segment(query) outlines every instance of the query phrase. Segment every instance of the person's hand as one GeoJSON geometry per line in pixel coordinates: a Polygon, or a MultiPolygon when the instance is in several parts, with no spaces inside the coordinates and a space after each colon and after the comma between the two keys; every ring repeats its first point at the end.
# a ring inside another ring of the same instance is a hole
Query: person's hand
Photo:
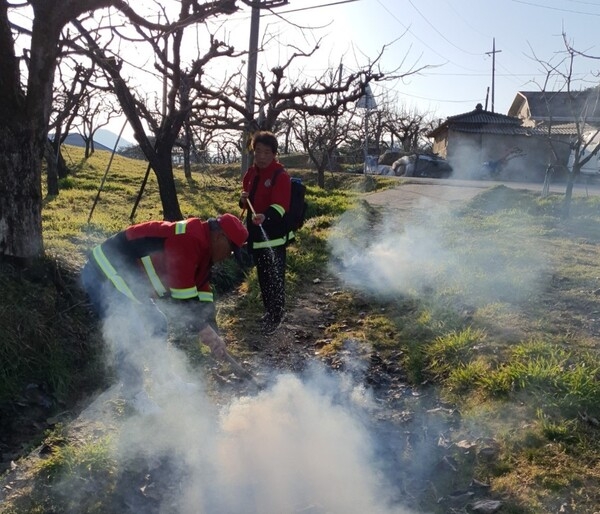
{"type": "Polygon", "coordinates": [[[242,191],[239,202],[242,207],[246,207],[248,206],[247,201],[248,196],[249,198],[249,193],[245,191],[242,191]]]}
{"type": "Polygon", "coordinates": [[[252,215],[252,220],[255,225],[262,225],[266,218],[264,214],[260,213],[259,213],[252,215]]]}
{"type": "Polygon", "coordinates": [[[208,325],[200,331],[200,338],[202,342],[208,346],[211,351],[212,355],[218,360],[222,360],[227,356],[225,341],[224,343],[223,339],[208,325]]]}
{"type": "Polygon", "coordinates": [[[219,337],[213,344],[209,346],[212,354],[217,360],[224,360],[226,356],[226,346],[223,340],[219,337]]]}

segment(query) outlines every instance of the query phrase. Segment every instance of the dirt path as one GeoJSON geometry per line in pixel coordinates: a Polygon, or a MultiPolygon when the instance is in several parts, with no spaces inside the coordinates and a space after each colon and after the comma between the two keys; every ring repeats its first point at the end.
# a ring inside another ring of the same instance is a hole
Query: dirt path
{"type": "Polygon", "coordinates": [[[491,186],[488,182],[439,180],[435,182],[431,180],[424,180],[420,182],[403,183],[394,188],[364,195],[364,199],[373,206],[378,206],[401,211],[409,211],[415,208],[426,207],[433,205],[456,205],[469,200],[491,186]]]}
{"type": "MultiPolygon", "coordinates": [[[[409,211],[421,207],[428,207],[432,205],[443,206],[458,205],[471,199],[487,189],[500,185],[514,189],[522,189],[541,192],[544,184],[534,183],[445,179],[414,178],[409,181],[403,180],[397,187],[364,195],[366,201],[375,206],[381,206],[392,210],[409,211]]],[[[585,196],[600,195],[600,183],[584,179],[579,183],[574,184],[573,195],[585,196]]],[[[549,191],[556,193],[564,193],[567,186],[563,183],[550,184],[549,191]]]]}

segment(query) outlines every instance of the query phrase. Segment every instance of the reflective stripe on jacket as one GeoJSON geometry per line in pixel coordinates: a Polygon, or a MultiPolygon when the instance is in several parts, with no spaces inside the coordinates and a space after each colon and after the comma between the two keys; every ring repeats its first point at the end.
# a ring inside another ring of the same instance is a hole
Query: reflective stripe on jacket
{"type": "Polygon", "coordinates": [[[291,193],[291,179],[277,160],[273,160],[269,166],[259,170],[256,166],[252,166],[248,169],[243,178],[243,190],[249,193],[249,197],[256,212],[265,215],[265,220],[260,227],[252,222],[252,212],[248,213],[246,224],[249,232],[248,245],[252,249],[270,248],[285,245],[289,239],[284,216],[290,205],[291,193]]]}
{"type": "Polygon", "coordinates": [[[190,300],[197,299],[202,302],[212,302],[214,298],[209,281],[209,273],[211,264],[210,247],[210,237],[208,224],[195,217],[183,221],[173,222],[147,222],[134,225],[114,236],[95,248],[92,255],[99,268],[120,292],[132,300],[137,302],[151,296],[168,297],[178,300],[190,300]]]}
{"type": "Polygon", "coordinates": [[[100,244],[93,249],[92,255],[98,266],[110,281],[112,282],[116,289],[133,301],[137,303],[141,303],[135,296],[128,286],[125,281],[117,272],[105,255],[100,244]]]}

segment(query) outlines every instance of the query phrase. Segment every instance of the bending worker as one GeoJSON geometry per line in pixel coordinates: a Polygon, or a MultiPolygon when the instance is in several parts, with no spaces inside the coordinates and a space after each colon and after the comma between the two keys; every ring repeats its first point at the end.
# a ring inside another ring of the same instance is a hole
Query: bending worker
{"type": "Polygon", "coordinates": [[[211,267],[233,255],[239,258],[240,248],[248,237],[248,230],[237,217],[231,214],[224,214],[205,221],[194,217],[175,222],[149,221],[133,225],[111,237],[94,248],[81,273],[82,284],[89,297],[94,309],[104,321],[104,334],[111,332],[118,370],[131,395],[143,391],[143,379],[139,362],[143,348],[136,352],[135,347],[143,347],[145,338],[155,336],[165,340],[169,323],[197,331],[201,342],[209,347],[215,357],[220,359],[226,356],[225,343],[218,333],[211,287],[209,279],[211,267]],[[106,321],[119,318],[121,323],[125,322],[128,330],[111,327],[106,321]],[[137,330],[143,334],[130,335],[137,330]]]}

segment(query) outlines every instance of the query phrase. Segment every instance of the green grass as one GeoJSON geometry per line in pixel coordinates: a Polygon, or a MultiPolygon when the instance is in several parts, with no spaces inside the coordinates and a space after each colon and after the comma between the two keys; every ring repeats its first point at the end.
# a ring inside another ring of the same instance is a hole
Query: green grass
{"type": "MultiPolygon", "coordinates": [[[[449,435],[455,441],[492,439],[497,446],[493,459],[487,461],[484,454],[454,454],[461,467],[457,475],[433,477],[440,491],[467,483],[474,477],[491,481],[494,495],[505,498],[503,512],[524,513],[557,511],[556,498],[568,498],[574,512],[593,513],[600,495],[600,431],[593,421],[600,419],[600,362],[596,318],[600,324],[600,203],[598,198],[574,198],[571,219],[561,220],[561,194],[542,198],[535,193],[499,187],[486,191],[448,216],[428,221],[428,227],[448,254],[440,255],[427,284],[383,296],[371,292],[342,289],[328,299],[336,317],[324,332],[328,342],[320,353],[331,357],[350,340],[400,366],[407,384],[433,393],[460,412],[460,422],[449,435]]],[[[75,172],[63,182],[59,196],[44,201],[43,226],[48,259],[25,271],[4,265],[0,271],[0,402],[20,394],[27,383],[44,384],[58,400],[67,402],[106,379],[97,363],[101,348],[100,337],[75,286],[77,272],[89,249],[109,235],[126,227],[146,169],[146,163],[116,157],[88,223],[109,156],[100,151],[84,162],[82,150],[69,147],[67,158],[75,172]]],[[[308,184],[309,217],[288,252],[287,288],[290,301],[312,280],[328,272],[332,245],[342,240],[367,249],[386,214],[359,200],[360,193],[398,185],[396,180],[348,174],[326,174],[326,190],[318,189],[314,172],[292,169],[308,184]]],[[[226,210],[237,214],[240,173],[237,166],[199,170],[190,183],[176,170],[176,182],[183,214],[207,217],[226,210]]],[[[241,273],[230,263],[216,269],[219,325],[234,336],[242,336],[246,328],[238,313],[250,318],[260,310],[260,294],[254,268],[241,273]]],[[[48,480],[58,480],[67,473],[82,477],[99,473],[111,488],[113,473],[108,439],[75,446],[52,444],[52,453],[41,469],[48,480]]],[[[156,182],[151,174],[134,221],[161,217],[156,182]]],[[[432,494],[424,503],[424,512],[447,512],[432,494]]],[[[51,511],[41,501],[18,513],[51,511]]],[[[195,342],[187,347],[194,361],[203,359],[195,342]]],[[[404,457],[409,467],[415,455],[409,452],[404,457]]],[[[89,506],[88,512],[101,512],[101,505],[89,506]]]]}
{"type": "MultiPolygon", "coordinates": [[[[507,512],[549,512],[557,492],[570,497],[578,512],[594,512],[600,489],[585,493],[582,487],[570,487],[575,481],[588,487],[599,478],[598,428],[595,424],[600,418],[600,347],[593,327],[600,319],[600,237],[600,203],[598,198],[574,198],[571,219],[561,220],[561,194],[541,199],[536,193],[499,187],[485,192],[450,216],[434,220],[436,239],[452,250],[453,262],[442,255],[432,285],[384,300],[367,298],[367,305],[353,297],[336,296],[343,319],[362,318],[350,331],[346,327],[342,337],[367,341],[384,356],[399,355],[408,378],[415,383],[434,383],[443,399],[457,407],[466,421],[454,440],[476,433],[485,434],[501,443],[495,462],[466,464],[461,471],[464,477],[493,476],[496,491],[511,498],[504,508],[507,512]],[[387,322],[381,319],[382,302],[387,322]]],[[[368,241],[382,217],[359,205],[333,237],[345,238],[368,248],[368,241]]],[[[329,335],[336,342],[335,326],[329,335]]]]}
{"type": "MultiPolygon", "coordinates": [[[[83,381],[87,383],[83,388],[94,387],[101,371],[97,366],[97,357],[103,349],[95,326],[88,321],[89,313],[85,298],[77,286],[77,274],[89,250],[109,236],[127,227],[148,166],[145,162],[116,156],[107,170],[110,153],[99,151],[84,161],[83,148],[65,147],[65,158],[73,172],[62,181],[59,195],[45,198],[42,213],[43,233],[47,258],[24,271],[6,264],[0,270],[0,283],[3,293],[0,303],[0,406],[22,392],[29,382],[48,388],[58,401],[79,393],[83,381]],[[64,344],[73,338],[75,343],[64,344]]],[[[289,249],[287,286],[291,295],[310,276],[322,272],[327,264],[326,242],[328,230],[336,218],[353,204],[359,191],[386,187],[370,177],[326,175],[328,194],[316,186],[316,174],[310,171],[294,170],[307,183],[308,217],[305,227],[297,233],[297,242],[289,249]]],[[[191,181],[186,180],[181,170],[175,170],[175,180],[183,216],[211,217],[223,212],[242,213],[237,203],[241,178],[239,166],[227,166],[195,172],[191,181]]],[[[212,281],[218,294],[225,295],[236,288],[243,292],[237,305],[224,303],[218,308],[224,327],[236,326],[235,319],[228,319],[229,314],[239,308],[258,313],[259,291],[254,268],[242,273],[234,262],[225,262],[215,268],[212,281]]],[[[156,178],[151,172],[132,220],[162,219],[156,178]]]]}

